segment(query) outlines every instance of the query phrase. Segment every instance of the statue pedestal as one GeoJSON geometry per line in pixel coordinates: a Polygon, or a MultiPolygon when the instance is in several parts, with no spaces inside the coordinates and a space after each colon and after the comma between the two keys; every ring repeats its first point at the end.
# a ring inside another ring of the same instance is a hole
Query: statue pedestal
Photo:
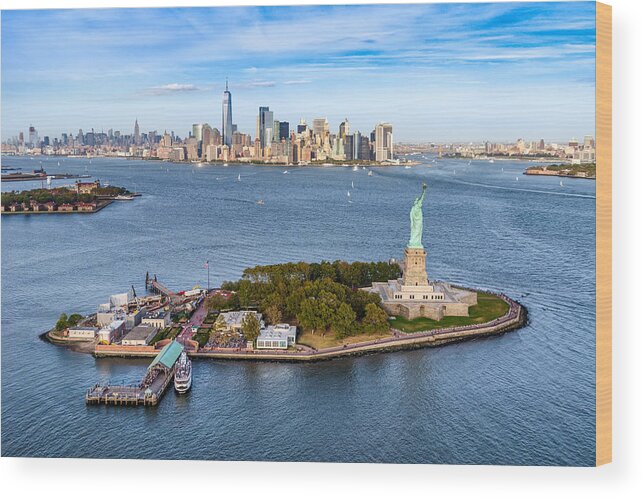
{"type": "Polygon", "coordinates": [[[407,247],[405,250],[405,256],[403,268],[402,286],[407,287],[421,287],[425,288],[429,286],[428,278],[426,270],[426,250],[419,248],[411,248],[407,247]]]}

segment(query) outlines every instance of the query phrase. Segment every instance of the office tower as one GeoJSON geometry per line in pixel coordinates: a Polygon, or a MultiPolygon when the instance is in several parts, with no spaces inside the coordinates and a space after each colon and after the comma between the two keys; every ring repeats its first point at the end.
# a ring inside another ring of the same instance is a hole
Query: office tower
{"type": "Polygon", "coordinates": [[[204,125],[202,124],[193,124],[192,127],[192,136],[198,141],[202,141],[203,139],[203,131],[204,125]]]}
{"type": "Polygon", "coordinates": [[[290,130],[289,129],[289,122],[280,122],[279,135],[279,139],[282,140],[288,140],[289,138],[289,134],[290,130]]]}
{"type": "Polygon", "coordinates": [[[297,132],[298,134],[303,133],[307,130],[308,127],[304,119],[302,118],[297,126],[297,132]]]}
{"type": "Polygon", "coordinates": [[[257,137],[260,142],[260,147],[262,151],[267,147],[269,147],[272,140],[273,127],[274,125],[273,112],[269,110],[269,107],[259,107],[259,113],[257,121],[257,137]]]}
{"type": "Polygon", "coordinates": [[[148,141],[151,146],[155,145],[157,142],[157,135],[155,130],[153,131],[149,131],[148,134],[148,141]]]}
{"type": "Polygon", "coordinates": [[[590,148],[594,147],[594,137],[592,136],[586,135],[584,138],[583,147],[586,148],[590,148]]]}
{"type": "Polygon", "coordinates": [[[349,123],[348,118],[344,118],[346,119],[340,124],[339,129],[339,136],[342,140],[346,138],[350,131],[350,127],[349,123]]]}
{"type": "Polygon", "coordinates": [[[370,142],[368,137],[362,136],[360,141],[359,152],[359,159],[362,160],[370,160],[371,158],[370,147],[370,142]]]}
{"type": "Polygon", "coordinates": [[[545,144],[544,139],[541,139],[539,143],[539,147],[538,145],[539,150],[544,150],[545,148],[545,144]]]}
{"type": "Polygon", "coordinates": [[[392,125],[388,123],[380,123],[376,126],[375,135],[375,160],[379,162],[388,160],[393,158],[393,138],[392,125]]]}
{"type": "Polygon", "coordinates": [[[226,88],[224,92],[222,110],[222,140],[224,145],[228,145],[230,147],[232,143],[232,135],[233,131],[232,116],[232,99],[230,91],[228,89],[228,83],[226,79],[226,88]]]}
{"type": "Polygon", "coordinates": [[[280,121],[276,120],[274,120],[273,127],[273,135],[272,140],[275,141],[280,141],[280,121]]]}
{"type": "Polygon", "coordinates": [[[365,159],[360,156],[360,151],[362,135],[359,131],[357,131],[353,133],[353,150],[352,155],[353,159],[357,160],[358,159],[365,159]]]}
{"type": "Polygon", "coordinates": [[[328,122],[326,118],[319,118],[313,120],[313,133],[318,136],[322,137],[329,132],[329,126],[328,122]]]}
{"type": "Polygon", "coordinates": [[[346,135],[344,139],[344,149],[345,159],[350,161],[351,160],[356,159],[354,156],[354,136],[352,135],[346,135]]]}
{"type": "Polygon", "coordinates": [[[35,147],[38,143],[38,134],[34,126],[30,124],[29,131],[29,142],[30,146],[35,147]]]}
{"type": "Polygon", "coordinates": [[[135,120],[134,131],[134,137],[133,137],[135,146],[136,145],[140,145],[140,130],[139,125],[137,119],[135,120]]]}
{"type": "Polygon", "coordinates": [[[24,132],[20,132],[19,135],[19,145],[24,145],[24,132]]]}

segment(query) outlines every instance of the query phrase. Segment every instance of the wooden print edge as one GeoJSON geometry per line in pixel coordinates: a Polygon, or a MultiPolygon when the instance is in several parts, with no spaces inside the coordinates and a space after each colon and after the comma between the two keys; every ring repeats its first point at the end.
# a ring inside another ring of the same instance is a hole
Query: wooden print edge
{"type": "Polygon", "coordinates": [[[597,466],[612,462],[612,196],[612,6],[596,2],[596,161],[597,165],[596,186],[596,429],[595,450],[597,466]]]}

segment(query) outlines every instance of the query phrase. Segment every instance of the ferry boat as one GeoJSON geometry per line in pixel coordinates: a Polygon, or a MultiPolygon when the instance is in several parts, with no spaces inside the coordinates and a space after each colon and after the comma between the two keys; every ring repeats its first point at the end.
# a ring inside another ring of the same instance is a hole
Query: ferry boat
{"type": "Polygon", "coordinates": [[[192,381],[192,364],[185,351],[183,351],[180,356],[175,368],[174,384],[175,390],[179,393],[186,393],[190,389],[192,381]]]}

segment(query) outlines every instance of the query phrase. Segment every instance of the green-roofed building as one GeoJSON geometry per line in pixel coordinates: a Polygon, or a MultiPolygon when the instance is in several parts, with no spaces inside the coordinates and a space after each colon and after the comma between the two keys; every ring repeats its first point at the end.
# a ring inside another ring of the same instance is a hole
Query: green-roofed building
{"type": "Polygon", "coordinates": [[[171,370],[184,349],[183,345],[176,341],[172,341],[161,349],[148,368],[149,371],[156,368],[160,368],[164,370],[171,370]]]}

